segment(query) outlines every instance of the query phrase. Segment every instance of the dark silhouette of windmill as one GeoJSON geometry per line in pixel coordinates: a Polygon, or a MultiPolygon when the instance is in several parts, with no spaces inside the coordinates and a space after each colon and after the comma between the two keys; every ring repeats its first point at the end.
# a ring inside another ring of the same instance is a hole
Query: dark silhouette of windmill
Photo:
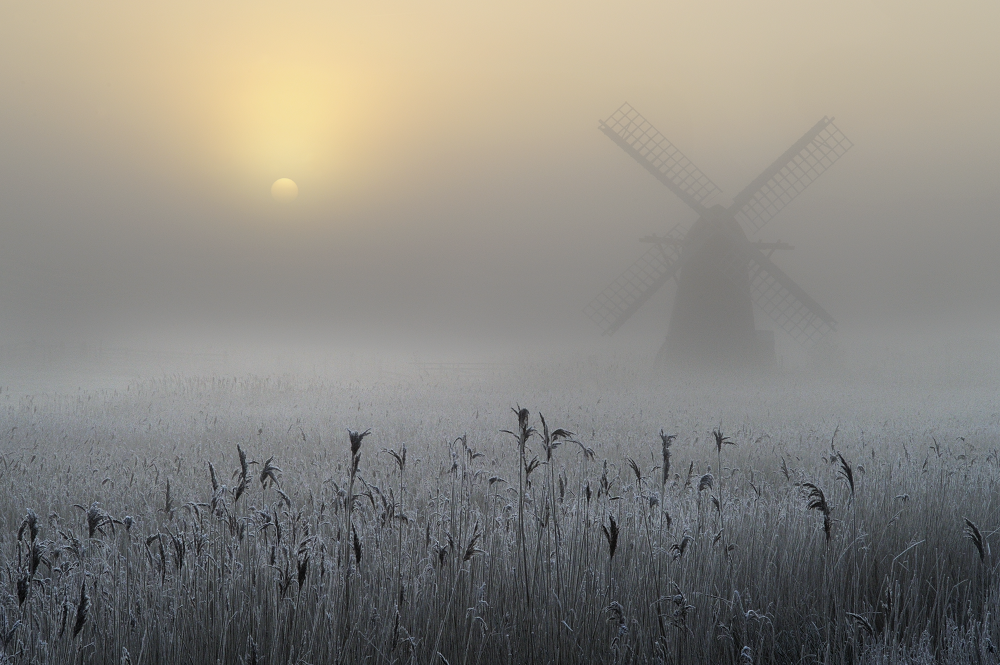
{"type": "Polygon", "coordinates": [[[672,277],[677,279],[677,290],[666,339],[657,360],[678,366],[712,364],[763,365],[774,360],[774,343],[771,331],[757,331],[754,319],[754,304],[806,349],[814,347],[836,328],[835,320],[770,260],[774,250],[792,248],[785,243],[750,241],[746,235],[756,233],[853,145],[833,124],[833,118],[823,118],[743,190],[727,208],[714,202],[723,193],[712,181],[631,106],[625,104],[598,127],[662,183],[698,213],[699,218],[686,232],[677,225],[665,235],[641,238],[652,246],[587,306],[585,311],[608,335],[614,332],[672,277]]]}

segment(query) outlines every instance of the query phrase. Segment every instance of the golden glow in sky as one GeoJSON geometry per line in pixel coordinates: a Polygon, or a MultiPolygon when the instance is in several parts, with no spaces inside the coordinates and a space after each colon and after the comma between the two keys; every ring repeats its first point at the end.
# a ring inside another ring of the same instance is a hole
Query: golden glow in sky
{"type": "Polygon", "coordinates": [[[90,292],[147,278],[150,292],[201,293],[204,285],[236,284],[248,297],[280,303],[311,285],[326,312],[351,299],[422,317],[428,301],[481,303],[487,313],[517,311],[524,293],[562,305],[572,316],[635,258],[640,237],[692,222],[690,210],[598,131],[597,124],[627,101],[732,197],[823,116],[832,116],[856,147],[767,227],[764,238],[794,244],[781,265],[836,316],[867,306],[870,313],[903,303],[918,313],[930,297],[993,311],[1000,282],[996,193],[1000,148],[1000,4],[994,0],[932,1],[676,0],[471,2],[456,0],[289,1],[233,0],[146,2],[95,0],[88,2],[0,2],[0,313],[5,290],[52,281],[84,290],[85,282],[67,271],[71,261],[110,272],[93,278],[90,292]],[[274,200],[272,185],[290,177],[302,194],[290,205],[274,200]],[[168,287],[170,277],[193,285],[168,287]]]}
{"type": "Polygon", "coordinates": [[[85,153],[95,148],[155,180],[180,186],[213,205],[249,214],[267,208],[267,184],[291,172],[311,196],[298,210],[318,215],[470,188],[469,179],[537,169],[540,176],[595,161],[600,139],[594,124],[627,100],[657,122],[675,143],[709,168],[725,190],[735,189],[820,116],[835,115],[861,146],[870,134],[904,152],[958,144],[983,145],[982,129],[1000,108],[994,76],[1000,48],[991,31],[1000,20],[997,3],[846,2],[835,5],[774,0],[751,3],[723,0],[701,3],[630,2],[613,12],[603,3],[553,2],[470,3],[452,2],[292,3],[220,2],[207,4],[181,0],[173,3],[103,2],[61,6],[58,12],[36,3],[18,3],[0,11],[0,85],[6,92],[0,118],[6,126],[85,153]]]}
{"type": "Polygon", "coordinates": [[[280,202],[289,202],[297,198],[299,192],[296,183],[292,180],[288,178],[280,178],[273,183],[271,187],[271,194],[273,199],[280,202]]]}

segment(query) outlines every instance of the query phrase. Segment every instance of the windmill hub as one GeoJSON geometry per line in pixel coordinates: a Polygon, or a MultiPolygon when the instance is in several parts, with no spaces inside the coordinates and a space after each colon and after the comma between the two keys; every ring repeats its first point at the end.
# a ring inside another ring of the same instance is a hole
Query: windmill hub
{"type": "Polygon", "coordinates": [[[825,117],[734,198],[730,206],[708,205],[722,194],[716,185],[633,108],[626,104],[599,125],[600,129],[699,214],[698,218],[686,233],[677,225],[665,236],[647,236],[641,240],[653,245],[586,308],[586,313],[611,335],[658,289],[673,277],[677,281],[677,290],[667,335],[657,359],[673,366],[736,365],[760,366],[774,361],[773,332],[755,329],[754,304],[801,345],[811,348],[822,341],[835,329],[835,320],[769,259],[775,250],[792,248],[784,243],[751,242],[746,232],[755,233],[851,147],[851,142],[825,117]]]}

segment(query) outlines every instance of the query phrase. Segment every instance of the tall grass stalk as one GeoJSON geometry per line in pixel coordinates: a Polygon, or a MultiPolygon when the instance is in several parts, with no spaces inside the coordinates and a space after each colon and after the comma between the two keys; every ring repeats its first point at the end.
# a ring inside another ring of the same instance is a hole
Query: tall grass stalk
{"type": "MultiPolygon", "coordinates": [[[[836,451],[829,440],[789,433],[769,449],[741,429],[739,447],[717,447],[711,475],[701,445],[663,433],[653,450],[623,443],[633,430],[608,426],[584,444],[537,413],[537,432],[526,409],[516,408],[517,427],[501,437],[493,423],[455,439],[388,420],[406,444],[360,463],[367,432],[349,432],[350,453],[326,448],[280,418],[206,433],[205,421],[148,434],[156,420],[125,430],[126,416],[110,418],[75,404],[93,423],[82,432],[126,432],[103,446],[68,446],[39,422],[33,406],[5,411],[11,425],[0,459],[0,553],[9,573],[0,577],[0,660],[19,662],[167,663],[330,662],[644,662],[781,663],[994,662],[1000,628],[1000,594],[996,592],[997,503],[1000,463],[990,449],[931,447],[929,455],[893,453],[889,432],[869,448],[844,434],[836,451]],[[239,462],[231,480],[218,472],[236,440],[239,462]],[[595,447],[606,461],[595,465],[595,447]]],[[[635,439],[657,441],[652,426],[635,439]]]]}

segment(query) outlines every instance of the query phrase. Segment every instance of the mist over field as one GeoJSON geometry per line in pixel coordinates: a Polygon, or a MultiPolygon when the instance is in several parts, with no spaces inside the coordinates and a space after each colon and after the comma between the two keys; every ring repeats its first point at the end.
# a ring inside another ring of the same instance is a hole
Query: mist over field
{"type": "Polygon", "coordinates": [[[609,3],[181,2],[6,3],[0,10],[0,565],[0,663],[658,663],[996,663],[1000,636],[1000,396],[1000,48],[997,3],[626,2],[609,3]]]}

